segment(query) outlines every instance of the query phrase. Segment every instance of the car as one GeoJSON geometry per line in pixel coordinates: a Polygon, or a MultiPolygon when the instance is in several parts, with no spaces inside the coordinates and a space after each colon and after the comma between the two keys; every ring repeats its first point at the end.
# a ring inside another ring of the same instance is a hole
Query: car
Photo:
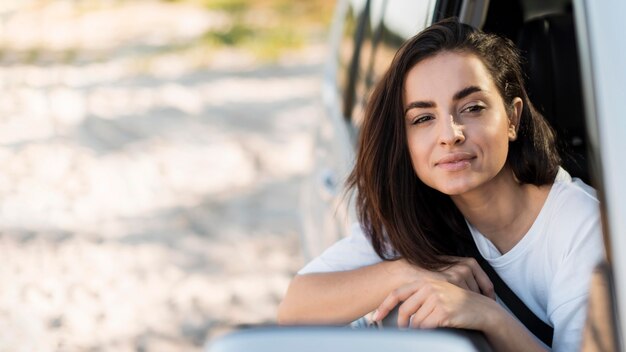
{"type": "MultiPolygon", "coordinates": [[[[385,71],[399,46],[406,40],[430,24],[447,17],[458,17],[460,21],[509,38],[518,46],[525,60],[528,90],[531,99],[556,130],[562,149],[566,151],[564,166],[571,174],[584,180],[596,189],[601,203],[602,224],[607,260],[598,266],[592,279],[587,320],[583,338],[582,351],[625,351],[626,322],[626,255],[626,227],[626,183],[621,179],[626,173],[626,121],[621,110],[626,98],[626,41],[624,19],[626,2],[619,0],[423,0],[419,1],[343,0],[338,2],[330,35],[331,52],[325,69],[322,90],[324,109],[316,133],[315,166],[302,191],[303,225],[301,240],[304,256],[307,260],[315,257],[334,242],[348,234],[350,225],[357,221],[350,194],[344,193],[343,186],[354,160],[354,148],[369,91],[385,71]]],[[[374,339],[361,342],[365,333],[343,328],[300,327],[296,328],[265,327],[260,330],[246,329],[224,337],[207,346],[208,351],[238,351],[253,337],[254,344],[244,348],[251,350],[262,341],[270,343],[274,351],[302,350],[301,346],[317,346],[316,350],[328,350],[322,342],[340,338],[353,343],[341,344],[343,350],[376,351],[400,337],[389,329],[363,329],[374,339]]],[[[438,348],[443,350],[488,351],[479,334],[468,336],[449,329],[438,329],[411,335],[406,346],[397,346],[396,351],[433,350],[421,347],[420,342],[429,339],[429,334],[437,334],[438,348]],[[455,342],[458,338],[470,342],[458,350],[455,342]]]]}

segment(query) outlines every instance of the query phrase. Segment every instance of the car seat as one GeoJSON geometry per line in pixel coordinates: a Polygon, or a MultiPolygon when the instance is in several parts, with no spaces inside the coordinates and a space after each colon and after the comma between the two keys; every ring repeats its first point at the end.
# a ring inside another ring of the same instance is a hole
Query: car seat
{"type": "Polygon", "coordinates": [[[546,15],[528,20],[523,25],[518,37],[518,46],[525,61],[523,66],[527,75],[527,87],[529,96],[534,105],[546,118],[556,130],[559,148],[563,161],[562,165],[572,176],[580,178],[589,184],[589,175],[586,148],[587,142],[578,55],[573,17],[571,13],[559,13],[546,15]]]}

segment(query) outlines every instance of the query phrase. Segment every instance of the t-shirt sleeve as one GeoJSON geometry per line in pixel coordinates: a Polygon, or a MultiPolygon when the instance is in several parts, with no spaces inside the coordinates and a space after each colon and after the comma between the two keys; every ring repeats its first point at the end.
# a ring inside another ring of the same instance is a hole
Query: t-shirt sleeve
{"type": "Polygon", "coordinates": [[[351,225],[351,235],[337,242],[326,250],[318,257],[314,259],[298,272],[298,274],[303,274],[327,272],[344,271],[351,270],[381,262],[383,261],[377,254],[358,223],[351,225]]]}
{"type": "Polygon", "coordinates": [[[587,302],[593,270],[605,258],[604,247],[602,240],[599,212],[592,204],[586,209],[582,208],[574,209],[560,209],[570,211],[567,218],[569,221],[560,225],[562,229],[561,233],[564,237],[557,240],[569,244],[562,247],[562,251],[558,255],[556,269],[551,286],[547,310],[549,318],[554,326],[553,352],[578,351],[580,347],[586,315],[587,302]]]}

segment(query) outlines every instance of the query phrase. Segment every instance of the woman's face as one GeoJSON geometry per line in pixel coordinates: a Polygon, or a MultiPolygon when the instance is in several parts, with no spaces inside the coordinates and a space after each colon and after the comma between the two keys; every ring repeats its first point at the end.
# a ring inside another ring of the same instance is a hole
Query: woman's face
{"type": "Polygon", "coordinates": [[[420,62],[407,73],[404,84],[404,107],[408,146],[413,167],[418,177],[427,185],[449,195],[461,195],[483,186],[500,173],[506,162],[509,141],[515,139],[517,121],[522,108],[522,100],[515,97],[513,113],[508,117],[503,100],[489,72],[478,57],[470,53],[444,52],[420,62]]]}

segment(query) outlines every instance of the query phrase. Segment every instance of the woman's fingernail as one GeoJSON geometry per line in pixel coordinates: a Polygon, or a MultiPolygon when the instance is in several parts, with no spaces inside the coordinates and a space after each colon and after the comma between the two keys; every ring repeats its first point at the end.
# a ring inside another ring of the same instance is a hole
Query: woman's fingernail
{"type": "Polygon", "coordinates": [[[372,320],[374,321],[378,321],[379,319],[379,314],[378,310],[376,310],[373,315],[372,320]]]}

